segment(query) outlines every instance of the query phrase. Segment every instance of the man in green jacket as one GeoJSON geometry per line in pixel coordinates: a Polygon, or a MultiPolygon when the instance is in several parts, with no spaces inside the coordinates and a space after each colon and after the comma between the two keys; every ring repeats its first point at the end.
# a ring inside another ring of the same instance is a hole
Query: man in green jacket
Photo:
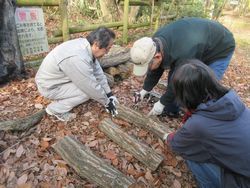
{"type": "Polygon", "coordinates": [[[199,59],[211,68],[215,73],[218,79],[220,80],[228,66],[233,54],[235,47],[234,37],[230,31],[218,22],[206,19],[198,18],[184,18],[167,25],[159,29],[152,38],[148,37],[144,37],[136,41],[131,49],[131,58],[134,63],[134,74],[141,77],[147,73],[142,90],[138,94],[135,103],[143,99],[147,93],[149,93],[158,82],[162,75],[165,69],[169,69],[168,80],[168,86],[166,92],[161,97],[159,101],[155,103],[153,108],[149,113],[149,115],[161,115],[163,112],[172,117],[177,117],[179,112],[179,108],[176,104],[171,81],[173,73],[179,65],[180,66],[183,59],[199,59]]]}

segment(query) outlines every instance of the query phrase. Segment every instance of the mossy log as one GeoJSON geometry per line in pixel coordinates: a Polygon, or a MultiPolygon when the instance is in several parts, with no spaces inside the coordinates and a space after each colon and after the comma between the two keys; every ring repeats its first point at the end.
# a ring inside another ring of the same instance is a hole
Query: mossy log
{"type": "Polygon", "coordinates": [[[0,130],[7,131],[25,131],[29,129],[38,123],[43,117],[45,113],[45,110],[41,110],[36,113],[27,117],[14,120],[12,120],[0,122],[0,130]]]}
{"type": "Polygon", "coordinates": [[[128,187],[136,181],[130,177],[128,177],[100,158],[94,154],[91,150],[81,143],[76,139],[70,136],[67,136],[62,139],[52,146],[55,150],[67,163],[70,166],[81,176],[79,177],[85,178],[101,187],[108,188],[123,188],[128,187]]]}
{"type": "Polygon", "coordinates": [[[122,64],[114,67],[110,67],[106,69],[104,69],[104,73],[105,72],[110,75],[114,77],[115,81],[117,79],[122,80],[126,79],[130,76],[132,72],[132,68],[131,63],[124,63],[126,64],[122,64]]]}
{"type": "Polygon", "coordinates": [[[145,129],[152,133],[159,138],[163,140],[166,133],[169,133],[173,131],[166,125],[164,125],[160,122],[144,115],[137,111],[131,109],[122,105],[118,105],[117,107],[118,113],[117,117],[123,119],[128,122],[143,129],[145,129]]]}
{"type": "Polygon", "coordinates": [[[137,159],[145,165],[151,170],[156,170],[163,160],[164,158],[154,150],[148,146],[138,141],[118,127],[115,123],[113,123],[111,119],[107,118],[100,123],[99,127],[102,132],[103,132],[111,139],[121,147],[131,154],[137,159]]]}
{"type": "Polygon", "coordinates": [[[130,49],[126,48],[117,45],[113,45],[109,53],[107,54],[102,58],[100,60],[101,67],[105,69],[106,68],[116,66],[124,63],[129,61],[130,59],[130,49]]]}

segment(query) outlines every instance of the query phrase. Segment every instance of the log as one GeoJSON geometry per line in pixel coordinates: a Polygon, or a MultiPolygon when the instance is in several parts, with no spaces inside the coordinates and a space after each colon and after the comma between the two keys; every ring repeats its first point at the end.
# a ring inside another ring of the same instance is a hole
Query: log
{"type": "Polygon", "coordinates": [[[130,177],[128,177],[94,154],[91,150],[81,143],[76,139],[71,136],[67,136],[62,139],[52,146],[55,150],[68,164],[70,166],[81,176],[79,177],[85,178],[101,187],[110,188],[123,188],[128,187],[136,181],[130,177]]]}
{"type": "Polygon", "coordinates": [[[113,123],[111,119],[107,118],[105,118],[101,123],[99,126],[100,130],[103,132],[111,139],[121,147],[133,155],[137,159],[145,165],[152,171],[156,170],[163,160],[164,158],[154,150],[148,146],[142,143],[141,143],[131,136],[118,127],[115,123],[113,123]]]}
{"type": "Polygon", "coordinates": [[[118,114],[116,117],[123,119],[128,122],[134,125],[147,130],[152,133],[159,138],[163,140],[166,133],[169,133],[173,131],[166,125],[164,125],[160,122],[152,118],[146,116],[137,111],[131,109],[122,105],[119,105],[117,106],[118,114]]]}
{"type": "Polygon", "coordinates": [[[122,80],[126,79],[130,76],[132,72],[132,68],[131,63],[124,63],[126,64],[121,64],[117,66],[113,67],[110,67],[106,69],[103,70],[110,75],[112,75],[114,77],[115,81],[118,80],[122,80]]]}
{"type": "Polygon", "coordinates": [[[41,110],[36,113],[30,116],[23,118],[18,119],[16,120],[12,120],[0,122],[0,130],[7,131],[25,131],[29,129],[38,123],[43,117],[45,113],[45,110],[41,110]]]}
{"type": "Polygon", "coordinates": [[[160,80],[157,84],[157,86],[159,89],[166,90],[167,88],[168,83],[167,85],[168,81],[166,80],[160,80]]]}
{"type": "Polygon", "coordinates": [[[109,86],[112,87],[114,86],[115,81],[113,76],[109,74],[104,72],[105,75],[107,79],[109,86]]]}
{"type": "Polygon", "coordinates": [[[114,45],[113,45],[109,53],[102,58],[100,59],[100,63],[101,67],[105,69],[106,68],[116,66],[124,63],[129,61],[130,59],[130,49],[121,47],[122,46],[114,45]]]}

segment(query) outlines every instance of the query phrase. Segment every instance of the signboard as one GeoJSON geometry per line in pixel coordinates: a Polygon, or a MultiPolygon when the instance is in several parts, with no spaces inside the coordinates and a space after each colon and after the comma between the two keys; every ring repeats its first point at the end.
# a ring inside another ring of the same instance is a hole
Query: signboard
{"type": "Polygon", "coordinates": [[[28,55],[33,55],[38,54],[49,51],[47,37],[44,22],[43,12],[42,8],[17,8],[15,14],[15,19],[18,37],[19,43],[20,44],[21,52],[23,56],[28,55]]]}

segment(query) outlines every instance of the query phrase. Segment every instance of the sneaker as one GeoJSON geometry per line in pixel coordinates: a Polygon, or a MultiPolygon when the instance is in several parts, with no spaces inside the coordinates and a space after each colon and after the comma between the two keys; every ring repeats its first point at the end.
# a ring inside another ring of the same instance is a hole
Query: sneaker
{"type": "Polygon", "coordinates": [[[47,114],[54,116],[55,116],[58,120],[66,122],[69,121],[74,120],[72,119],[76,118],[76,114],[74,113],[70,113],[68,112],[60,114],[58,113],[54,113],[50,110],[48,108],[44,109],[46,110],[47,114]]]}

